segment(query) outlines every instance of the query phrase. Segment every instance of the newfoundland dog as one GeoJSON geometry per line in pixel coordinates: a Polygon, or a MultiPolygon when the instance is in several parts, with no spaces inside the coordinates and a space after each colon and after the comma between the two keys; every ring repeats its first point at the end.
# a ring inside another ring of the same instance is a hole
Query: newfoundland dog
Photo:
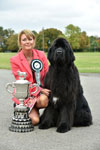
{"type": "Polygon", "coordinates": [[[48,58],[50,62],[50,65],[49,70],[45,78],[44,83],[44,87],[51,90],[51,93],[49,98],[50,100],[48,105],[41,116],[40,120],[39,129],[47,129],[51,127],[57,127],[57,132],[63,133],[68,131],[71,130],[72,125],[73,126],[88,126],[92,124],[92,117],[90,109],[86,99],[85,98],[83,94],[83,90],[81,85],[78,71],[74,63],[75,57],[74,55],[71,47],[66,39],[62,38],[57,38],[54,42],[50,48],[48,54],[48,58]]]}

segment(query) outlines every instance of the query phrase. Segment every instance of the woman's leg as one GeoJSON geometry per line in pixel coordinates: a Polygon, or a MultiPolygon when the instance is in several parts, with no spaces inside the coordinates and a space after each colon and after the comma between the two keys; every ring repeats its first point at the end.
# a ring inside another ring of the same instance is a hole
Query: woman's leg
{"type": "Polygon", "coordinates": [[[35,105],[35,107],[33,107],[33,108],[29,114],[29,116],[32,120],[32,123],[33,125],[37,125],[39,122],[40,121],[38,109],[47,107],[48,105],[48,103],[49,101],[47,96],[43,94],[41,94],[39,99],[35,105]]]}
{"type": "Polygon", "coordinates": [[[49,102],[48,96],[47,96],[43,94],[41,94],[39,99],[36,104],[36,108],[44,108],[48,106],[48,102],[49,102]]]}
{"type": "Polygon", "coordinates": [[[32,123],[33,125],[37,125],[39,123],[40,119],[39,118],[39,114],[37,108],[33,107],[35,108],[32,108],[31,112],[29,114],[30,119],[31,117],[32,123]]]}

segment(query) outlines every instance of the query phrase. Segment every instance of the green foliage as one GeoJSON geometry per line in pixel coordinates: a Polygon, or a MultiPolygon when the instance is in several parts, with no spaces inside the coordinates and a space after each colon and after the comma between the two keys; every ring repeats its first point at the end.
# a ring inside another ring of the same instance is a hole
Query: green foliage
{"type": "Polygon", "coordinates": [[[80,49],[87,49],[89,46],[89,37],[85,34],[87,33],[83,31],[82,33],[81,31],[80,38],[79,45],[80,43],[80,49]]]}
{"type": "MultiPolygon", "coordinates": [[[[63,32],[54,28],[44,29],[43,29],[38,33],[34,30],[32,30],[32,31],[36,37],[36,48],[42,50],[44,50],[46,53],[48,50],[48,49],[52,43],[56,38],[61,37],[66,38],[69,42],[72,48],[75,52],[80,52],[80,51],[84,52],[88,51],[100,51],[100,37],[92,36],[87,36],[86,32],[81,30],[78,26],[74,26],[73,24],[69,24],[69,25],[65,27],[65,34],[61,33],[63,32]]],[[[3,29],[3,27],[0,27],[0,52],[12,51],[13,52],[18,50],[17,39],[17,34],[14,33],[14,30],[10,29],[3,29]]]]}
{"type": "Polygon", "coordinates": [[[87,35],[86,36],[86,32],[83,31],[82,33],[81,30],[78,26],[75,26],[71,24],[66,27],[64,28],[66,28],[65,35],[70,44],[71,44],[72,48],[72,49],[77,50],[77,51],[81,49],[81,51],[86,48],[88,48],[89,44],[89,39],[87,35]]]}
{"type": "Polygon", "coordinates": [[[2,52],[2,48],[0,48],[0,52],[2,52]]]}
{"type": "Polygon", "coordinates": [[[45,51],[47,51],[49,47],[55,39],[59,37],[61,35],[63,35],[63,33],[59,30],[52,28],[48,28],[50,29],[47,29],[40,31],[36,38],[37,39],[36,42],[36,48],[41,49],[43,49],[44,47],[45,51]]]}
{"type": "Polygon", "coordinates": [[[7,50],[7,44],[6,43],[8,38],[13,34],[14,34],[14,30],[10,29],[3,29],[3,27],[0,27],[0,51],[5,52],[3,51],[7,50]]]}
{"type": "Polygon", "coordinates": [[[14,34],[12,35],[8,38],[6,43],[8,48],[8,50],[12,51],[13,52],[19,51],[18,50],[18,34],[14,34]]]}
{"type": "Polygon", "coordinates": [[[81,32],[80,28],[71,24],[69,25],[66,27],[65,26],[66,29],[65,34],[67,39],[71,45],[73,49],[79,49],[80,47],[79,43],[80,39],[81,32]]]}
{"type": "Polygon", "coordinates": [[[97,44],[96,37],[91,36],[90,39],[90,49],[95,51],[96,50],[97,44]]]}

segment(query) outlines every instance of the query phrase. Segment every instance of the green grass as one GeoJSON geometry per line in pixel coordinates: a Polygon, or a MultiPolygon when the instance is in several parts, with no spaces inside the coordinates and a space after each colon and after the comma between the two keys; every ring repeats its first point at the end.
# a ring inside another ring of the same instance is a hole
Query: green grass
{"type": "Polygon", "coordinates": [[[85,73],[83,72],[88,73],[100,73],[100,53],[98,52],[92,52],[94,53],[90,52],[84,53],[85,52],[81,53],[75,53],[76,60],[75,63],[78,68],[79,72],[85,73]]]}
{"type": "MultiPolygon", "coordinates": [[[[75,63],[79,71],[79,72],[84,73],[100,73],[100,53],[98,52],[92,52],[94,53],[90,52],[84,53],[85,52],[81,53],[83,52],[79,53],[74,53],[76,58],[75,63]]],[[[10,57],[14,56],[15,55],[17,54],[15,53],[0,53],[0,69],[11,69],[10,67],[10,63],[9,61],[10,57]]]]}
{"type": "Polygon", "coordinates": [[[15,53],[0,53],[0,69],[11,69],[10,62],[10,57],[14,56],[15,55],[17,54],[15,53]]]}

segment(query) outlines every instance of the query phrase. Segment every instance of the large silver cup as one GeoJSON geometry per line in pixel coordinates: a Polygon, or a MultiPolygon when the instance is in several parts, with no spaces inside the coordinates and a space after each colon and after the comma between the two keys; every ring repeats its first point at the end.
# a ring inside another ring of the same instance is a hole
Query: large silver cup
{"type": "Polygon", "coordinates": [[[32,122],[28,115],[28,110],[29,110],[24,104],[24,100],[28,98],[29,96],[30,98],[29,92],[29,88],[37,87],[36,88],[36,90],[30,94],[33,94],[38,91],[38,86],[39,88],[38,84],[34,84],[30,87],[31,82],[30,82],[26,80],[25,79],[27,75],[26,72],[22,72],[18,71],[19,78],[20,79],[15,81],[17,82],[10,83],[9,82],[6,86],[7,91],[12,94],[20,101],[20,104],[15,106],[17,107],[14,108],[14,117],[12,119],[12,123],[10,127],[9,128],[10,131],[19,132],[25,132],[32,131],[34,127],[33,128],[32,122]],[[13,90],[10,89],[12,88],[13,90]]]}

